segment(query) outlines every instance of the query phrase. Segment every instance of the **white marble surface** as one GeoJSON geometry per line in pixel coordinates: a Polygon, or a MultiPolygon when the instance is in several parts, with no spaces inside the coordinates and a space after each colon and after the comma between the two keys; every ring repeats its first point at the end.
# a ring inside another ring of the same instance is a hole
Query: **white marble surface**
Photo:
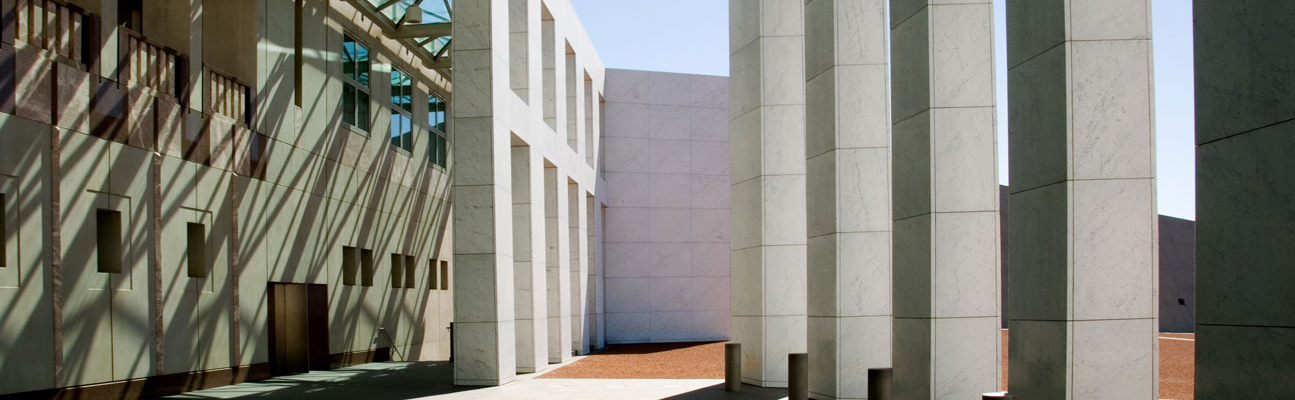
{"type": "Polygon", "coordinates": [[[608,343],[657,342],[688,340],[719,340],[728,339],[730,213],[729,209],[728,78],[720,77],[619,70],[609,72],[607,101],[608,185],[609,200],[606,212],[607,279],[607,339],[608,343]]]}

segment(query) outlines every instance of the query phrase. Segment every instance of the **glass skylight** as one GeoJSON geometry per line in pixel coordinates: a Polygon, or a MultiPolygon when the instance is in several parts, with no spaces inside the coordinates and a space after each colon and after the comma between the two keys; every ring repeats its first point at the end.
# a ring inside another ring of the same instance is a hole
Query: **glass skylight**
{"type": "MultiPolygon", "coordinates": [[[[454,0],[396,0],[367,0],[368,3],[390,22],[394,26],[398,25],[400,20],[404,17],[408,8],[417,4],[422,11],[422,23],[428,24],[433,23],[444,23],[451,22],[451,15],[454,0]]],[[[434,57],[441,55],[442,50],[450,43],[451,37],[413,39],[415,43],[434,57]]]]}

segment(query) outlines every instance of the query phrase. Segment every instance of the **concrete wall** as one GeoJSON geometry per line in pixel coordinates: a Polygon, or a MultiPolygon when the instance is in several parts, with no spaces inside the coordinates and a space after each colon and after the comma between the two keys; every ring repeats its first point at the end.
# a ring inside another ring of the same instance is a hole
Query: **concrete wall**
{"type": "Polygon", "coordinates": [[[728,339],[729,333],[729,209],[728,78],[722,77],[622,70],[607,70],[605,158],[604,174],[608,185],[606,232],[606,331],[608,343],[665,342],[728,339]]]}
{"type": "MultiPolygon", "coordinates": [[[[447,78],[431,70],[345,2],[305,2],[302,55],[293,54],[294,4],[291,0],[249,1],[260,19],[248,19],[239,41],[202,40],[205,25],[214,39],[230,26],[204,24],[202,2],[174,3],[164,12],[145,12],[145,26],[167,14],[194,16],[184,33],[172,26],[152,25],[165,42],[194,44],[176,47],[189,58],[194,100],[205,99],[203,55],[246,54],[232,73],[250,84],[258,105],[250,125],[217,113],[206,101],[190,101],[187,109],[169,92],[118,76],[116,0],[102,0],[87,9],[101,10],[100,58],[87,66],[52,54],[59,50],[6,28],[0,57],[13,75],[0,89],[0,193],[4,194],[6,260],[0,281],[0,394],[259,365],[268,362],[267,282],[328,284],[329,354],[346,354],[390,347],[396,360],[448,359],[452,292],[430,284],[451,278],[431,269],[432,259],[454,262],[448,239],[451,232],[448,171],[429,162],[425,94],[433,90],[448,98],[447,78]],[[340,47],[344,30],[367,45],[373,57],[370,93],[372,128],[366,133],[341,123],[340,47]],[[415,75],[415,139],[412,153],[393,150],[387,137],[388,73],[393,65],[415,75]],[[95,237],[97,209],[122,212],[122,273],[98,273],[99,248],[95,237]],[[372,286],[345,285],[342,276],[343,246],[371,249],[375,260],[372,286]],[[190,278],[185,229],[189,222],[205,223],[208,277],[190,278]],[[413,287],[393,287],[392,253],[418,259],[413,287]],[[125,123],[113,131],[103,116],[121,111],[125,123]],[[294,105],[293,83],[304,80],[301,107],[294,105]],[[294,74],[294,57],[303,57],[302,77],[294,74]]],[[[16,12],[15,1],[3,1],[5,16],[16,12]]],[[[144,72],[166,75],[164,67],[149,65],[144,72]]]]}

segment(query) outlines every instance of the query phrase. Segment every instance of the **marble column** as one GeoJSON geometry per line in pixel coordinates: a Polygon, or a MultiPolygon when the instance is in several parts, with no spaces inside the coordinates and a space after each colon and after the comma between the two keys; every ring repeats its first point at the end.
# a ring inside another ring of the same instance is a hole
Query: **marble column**
{"type": "Polygon", "coordinates": [[[1012,267],[1008,269],[1009,391],[1023,399],[1158,399],[1157,220],[1155,182],[1151,0],[1086,1],[1044,0],[1007,0],[1007,14],[1010,168],[1008,254],[1012,267]]]}
{"type": "Polygon", "coordinates": [[[587,264],[588,260],[585,247],[587,242],[586,238],[587,222],[584,217],[586,204],[581,186],[571,181],[568,185],[568,204],[570,275],[570,309],[571,347],[582,355],[588,353],[587,341],[585,339],[585,298],[587,294],[586,285],[587,264]]]}
{"type": "Polygon", "coordinates": [[[571,290],[569,277],[571,265],[569,256],[568,215],[566,208],[568,192],[565,188],[568,179],[554,166],[546,165],[544,172],[545,202],[546,271],[548,326],[548,351],[550,363],[558,363],[571,359],[571,305],[568,294],[571,290]]]}
{"type": "Polygon", "coordinates": [[[730,79],[731,247],[731,341],[743,343],[743,382],[760,386],[783,387],[787,385],[787,354],[806,352],[806,296],[805,97],[803,25],[803,0],[730,0],[730,79]]]}
{"type": "Polygon", "coordinates": [[[455,161],[453,179],[453,212],[455,273],[453,277],[455,326],[454,383],[461,385],[500,385],[513,380],[516,371],[513,284],[511,164],[511,133],[505,124],[508,119],[506,101],[512,95],[510,86],[492,83],[509,81],[508,0],[462,2],[457,9],[453,31],[456,41],[451,51],[455,74],[455,104],[451,115],[455,129],[452,142],[455,161]]]}
{"type": "Polygon", "coordinates": [[[1295,391],[1295,328],[1295,292],[1290,289],[1295,276],[1289,260],[1295,259],[1295,161],[1295,83],[1295,48],[1291,40],[1295,37],[1295,7],[1280,1],[1196,0],[1194,4],[1196,111],[1196,323],[1195,399],[1288,399],[1295,391]]]}
{"type": "Polygon", "coordinates": [[[1000,387],[1001,340],[1000,336],[998,183],[997,178],[992,4],[989,0],[951,3],[939,0],[891,1],[894,191],[894,396],[898,399],[972,399],[1000,387]]]}
{"type": "Polygon", "coordinates": [[[543,206],[543,169],[542,158],[535,154],[531,146],[514,143],[512,150],[512,172],[514,268],[516,341],[517,353],[517,372],[522,373],[534,373],[548,365],[548,320],[546,292],[544,219],[543,206]]]}
{"type": "Polygon", "coordinates": [[[819,399],[867,399],[867,369],[891,367],[892,314],[891,301],[891,243],[890,164],[886,42],[886,0],[809,0],[805,5],[806,155],[808,278],[808,316],[809,396],[819,399]]]}

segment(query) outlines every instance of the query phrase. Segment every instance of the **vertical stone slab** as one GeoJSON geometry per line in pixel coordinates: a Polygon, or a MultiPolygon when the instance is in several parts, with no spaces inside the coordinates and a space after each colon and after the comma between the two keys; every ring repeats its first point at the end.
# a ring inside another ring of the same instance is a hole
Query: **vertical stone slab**
{"type": "Polygon", "coordinates": [[[513,223],[515,308],[517,359],[517,372],[522,373],[531,373],[539,371],[548,364],[548,322],[546,293],[544,220],[543,205],[543,160],[534,154],[531,146],[514,143],[512,150],[512,167],[513,223]]]}
{"type": "Polygon", "coordinates": [[[1290,286],[1295,276],[1288,262],[1295,256],[1295,230],[1295,209],[1290,208],[1295,201],[1295,135],[1295,98],[1289,89],[1295,85],[1295,52],[1290,39],[1295,33],[1295,9],[1282,2],[1197,0],[1194,4],[1195,37],[1197,218],[1196,227],[1196,348],[1195,399],[1280,399],[1295,393],[1295,383],[1289,378],[1295,351],[1295,313],[1289,305],[1295,302],[1290,286]]]}
{"type": "Polygon", "coordinates": [[[1008,257],[1016,267],[1007,271],[1010,354],[1009,391],[1021,398],[1120,399],[1158,399],[1157,296],[1157,246],[1150,12],[1150,1],[1075,2],[1060,0],[1011,0],[1007,1],[1010,170],[1008,257]]]}
{"type": "Polygon", "coordinates": [[[894,394],[897,399],[977,398],[983,393],[997,391],[1000,385],[999,270],[999,239],[993,45],[993,9],[990,1],[948,3],[936,0],[892,1],[891,15],[894,189],[894,394]]]}
{"type": "Polygon", "coordinates": [[[455,105],[452,109],[454,137],[451,141],[455,158],[453,180],[453,211],[455,272],[453,276],[454,296],[454,383],[460,385],[500,385],[513,380],[516,371],[513,284],[511,164],[511,134],[506,125],[508,110],[507,96],[512,96],[510,85],[498,84],[509,80],[508,0],[463,2],[456,7],[453,31],[456,40],[452,50],[455,75],[455,105]]]}
{"type": "Polygon", "coordinates": [[[891,367],[891,268],[890,165],[885,13],[886,0],[811,0],[805,4],[806,154],[808,277],[808,317],[809,391],[813,398],[867,399],[867,369],[891,367]]]}
{"type": "Polygon", "coordinates": [[[587,244],[585,233],[587,229],[587,222],[584,217],[586,205],[581,186],[574,182],[568,182],[568,205],[570,276],[570,312],[571,342],[572,348],[582,355],[588,353],[588,344],[585,334],[585,322],[586,312],[585,308],[586,288],[586,278],[588,271],[588,259],[585,248],[587,244]]]}
{"type": "Polygon", "coordinates": [[[544,171],[544,208],[545,222],[547,305],[548,319],[548,351],[550,364],[562,362],[571,359],[571,303],[569,297],[570,289],[570,269],[568,225],[568,213],[566,207],[568,192],[565,188],[567,178],[561,174],[558,168],[546,164],[544,171]]]}
{"type": "Polygon", "coordinates": [[[743,344],[743,382],[770,387],[787,387],[787,354],[806,352],[806,275],[805,120],[804,25],[802,0],[730,0],[730,56],[731,90],[730,94],[731,232],[731,340],[743,344]]]}

